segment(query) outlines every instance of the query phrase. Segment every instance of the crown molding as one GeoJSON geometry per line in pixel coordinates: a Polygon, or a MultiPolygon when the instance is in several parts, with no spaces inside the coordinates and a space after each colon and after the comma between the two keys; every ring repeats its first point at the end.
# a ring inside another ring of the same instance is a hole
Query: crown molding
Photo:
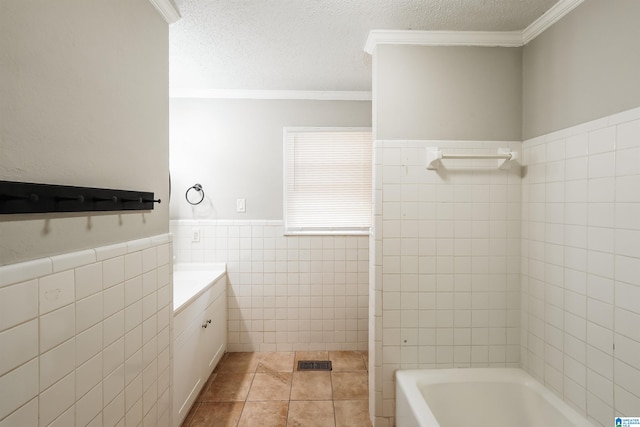
{"type": "Polygon", "coordinates": [[[373,54],[376,46],[382,44],[437,46],[460,46],[519,47],[524,46],[583,2],[585,0],[560,0],[539,18],[523,30],[519,31],[498,31],[494,32],[484,31],[423,31],[401,30],[370,30],[364,49],[368,54],[373,54]]]}
{"type": "Polygon", "coordinates": [[[372,101],[372,93],[369,91],[308,91],[286,90],[230,90],[208,89],[172,89],[170,92],[170,98],[189,98],[212,99],[244,99],[267,100],[323,100],[336,101],[372,101]]]}
{"type": "Polygon", "coordinates": [[[371,30],[364,48],[367,53],[372,54],[376,46],[380,44],[393,44],[412,45],[435,46],[487,46],[518,47],[522,45],[522,37],[520,31],[499,32],[477,31],[423,31],[401,30],[371,30]]]}
{"type": "Polygon", "coordinates": [[[535,21],[522,31],[522,44],[525,45],[527,44],[570,12],[582,3],[585,0],[561,0],[535,21]]]}
{"type": "Polygon", "coordinates": [[[150,2],[156,9],[161,15],[165,21],[169,24],[173,24],[181,17],[177,8],[172,0],[149,0],[150,2]]]}

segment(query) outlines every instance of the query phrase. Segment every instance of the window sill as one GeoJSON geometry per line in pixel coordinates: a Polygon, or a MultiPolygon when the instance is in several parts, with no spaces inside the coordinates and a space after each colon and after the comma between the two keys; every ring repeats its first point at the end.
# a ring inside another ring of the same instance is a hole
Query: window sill
{"type": "Polygon", "coordinates": [[[289,230],[285,229],[284,234],[286,236],[366,236],[370,235],[370,227],[365,229],[351,229],[347,230],[327,229],[311,229],[289,230]]]}

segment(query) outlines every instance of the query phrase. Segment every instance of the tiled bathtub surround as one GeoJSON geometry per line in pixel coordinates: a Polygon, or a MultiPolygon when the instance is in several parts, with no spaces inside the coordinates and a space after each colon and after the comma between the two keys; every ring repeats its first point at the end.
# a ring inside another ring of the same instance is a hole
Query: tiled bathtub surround
{"type": "Polygon", "coordinates": [[[557,394],[596,423],[606,426],[611,425],[614,416],[636,416],[640,411],[640,108],[526,141],[523,145],[526,172],[523,176],[522,268],[522,362],[524,367],[557,394]]]}
{"type": "Polygon", "coordinates": [[[134,426],[141,425],[166,426],[170,425],[172,296],[171,273],[171,240],[169,234],[17,264],[0,267],[0,426],[134,426]]]}
{"type": "Polygon", "coordinates": [[[228,297],[229,316],[228,331],[228,351],[292,351],[315,350],[368,350],[368,236],[284,236],[283,221],[174,220],[170,225],[174,238],[176,262],[226,262],[229,282],[228,297]],[[194,229],[200,233],[200,242],[193,242],[194,229]]]}
{"type": "Polygon", "coordinates": [[[392,426],[395,408],[394,371],[401,368],[425,368],[503,366],[520,366],[520,294],[519,290],[521,187],[520,170],[516,167],[509,171],[498,170],[496,160],[443,160],[445,169],[426,170],[426,147],[440,147],[446,153],[497,153],[498,148],[507,147],[520,152],[521,142],[429,141],[375,141],[374,252],[370,308],[375,314],[371,320],[371,349],[376,369],[370,370],[371,398],[375,409],[375,426],[392,426]]]}

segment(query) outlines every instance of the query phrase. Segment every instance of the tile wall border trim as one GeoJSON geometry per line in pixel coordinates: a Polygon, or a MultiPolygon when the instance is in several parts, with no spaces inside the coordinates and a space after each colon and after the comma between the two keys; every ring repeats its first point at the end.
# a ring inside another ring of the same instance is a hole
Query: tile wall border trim
{"type": "Polygon", "coordinates": [[[174,219],[170,221],[170,225],[175,226],[186,225],[190,226],[197,225],[201,225],[238,226],[284,226],[284,220],[229,220],[207,219],[174,219]]]}
{"type": "Polygon", "coordinates": [[[57,272],[69,270],[102,261],[129,253],[168,243],[173,240],[170,233],[163,234],[89,249],[53,255],[48,257],[0,266],[0,288],[43,277],[57,272]]]}

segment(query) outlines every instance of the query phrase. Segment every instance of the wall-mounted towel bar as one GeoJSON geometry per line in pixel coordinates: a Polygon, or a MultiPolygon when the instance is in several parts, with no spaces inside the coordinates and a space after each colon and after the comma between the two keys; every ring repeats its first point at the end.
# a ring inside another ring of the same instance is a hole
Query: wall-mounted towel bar
{"type": "Polygon", "coordinates": [[[190,187],[186,190],[185,197],[188,203],[192,205],[197,205],[201,203],[205,198],[205,194],[202,185],[198,183],[190,187]],[[196,196],[190,196],[191,190],[195,191],[196,196]]]}
{"type": "Polygon", "coordinates": [[[0,214],[16,214],[66,212],[114,211],[147,210],[154,210],[154,203],[161,203],[161,199],[154,199],[154,193],[124,190],[69,186],[7,181],[0,181],[0,214]]]}
{"type": "Polygon", "coordinates": [[[510,169],[512,162],[518,159],[518,152],[512,151],[508,148],[500,148],[496,154],[481,154],[477,153],[469,154],[445,154],[437,147],[427,147],[427,169],[436,170],[441,166],[441,160],[446,159],[494,159],[498,160],[498,169],[510,169]]]}

